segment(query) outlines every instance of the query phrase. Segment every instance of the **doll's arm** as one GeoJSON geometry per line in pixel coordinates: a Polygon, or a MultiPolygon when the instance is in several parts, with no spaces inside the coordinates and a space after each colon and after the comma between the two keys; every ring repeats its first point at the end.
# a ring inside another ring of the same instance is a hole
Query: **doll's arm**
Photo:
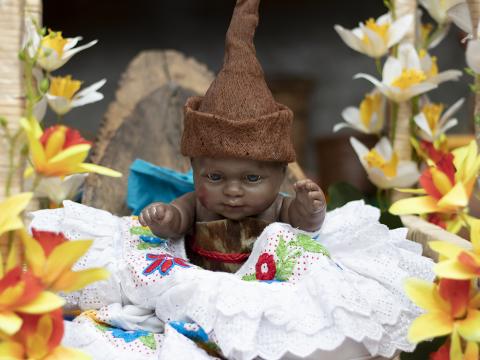
{"type": "Polygon", "coordinates": [[[177,239],[185,235],[193,225],[195,216],[195,192],[190,192],[178,198],[169,204],[161,203],[153,203],[143,209],[139,217],[140,223],[144,226],[148,226],[155,235],[164,238],[177,239]]]}
{"type": "Polygon", "coordinates": [[[326,202],[324,194],[318,185],[311,180],[308,179],[304,180],[300,180],[293,185],[296,192],[296,198],[285,198],[283,202],[280,217],[281,221],[291,224],[292,226],[302,230],[312,232],[320,229],[324,221],[326,210],[326,202]]]}

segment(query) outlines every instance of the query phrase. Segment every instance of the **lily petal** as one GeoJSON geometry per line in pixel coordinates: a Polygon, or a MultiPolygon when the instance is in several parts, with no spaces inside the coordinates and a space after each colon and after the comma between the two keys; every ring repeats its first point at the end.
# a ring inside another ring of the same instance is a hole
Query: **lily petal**
{"type": "Polygon", "coordinates": [[[16,308],[20,312],[31,314],[40,314],[52,311],[61,307],[65,304],[65,300],[57,295],[48,291],[44,291],[39,295],[31,302],[23,306],[16,308]]]}
{"type": "MultiPolygon", "coordinates": [[[[8,335],[12,335],[16,333],[20,328],[22,324],[22,319],[12,311],[0,311],[0,330],[8,335]]],[[[0,359],[2,354],[0,350],[0,359]]]]}
{"type": "Polygon", "coordinates": [[[390,207],[389,212],[395,215],[420,214],[439,212],[442,210],[437,204],[436,200],[429,196],[422,196],[418,197],[403,199],[396,202],[390,207]]]}
{"type": "Polygon", "coordinates": [[[454,324],[448,315],[438,312],[424,314],[414,320],[410,327],[408,334],[408,339],[413,343],[418,343],[424,340],[437,337],[446,335],[452,332],[454,324]]]}
{"type": "Polygon", "coordinates": [[[480,311],[475,309],[469,309],[467,316],[464,320],[457,320],[456,324],[459,335],[463,338],[469,341],[473,341],[478,342],[480,341],[480,311]]]}

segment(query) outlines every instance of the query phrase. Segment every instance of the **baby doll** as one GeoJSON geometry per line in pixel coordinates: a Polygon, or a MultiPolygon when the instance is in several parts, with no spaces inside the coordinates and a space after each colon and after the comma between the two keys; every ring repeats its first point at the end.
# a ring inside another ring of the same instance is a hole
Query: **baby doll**
{"type": "Polygon", "coordinates": [[[302,230],[312,232],[320,229],[325,215],[325,199],[320,187],[310,180],[299,181],[295,184],[296,198],[291,198],[278,194],[285,175],[286,164],[295,160],[295,154],[291,139],[293,113],[286,106],[276,103],[264,79],[262,68],[256,58],[253,37],[258,21],[258,1],[238,1],[226,38],[226,51],[223,68],[204,96],[189,99],[185,107],[185,127],[182,140],[182,153],[191,158],[194,175],[195,191],[178,198],[170,204],[154,203],[143,210],[139,218],[141,224],[150,228],[154,234],[162,238],[177,239],[187,235],[187,251],[190,259],[196,264],[211,270],[236,271],[249,254],[256,238],[269,223],[284,222],[302,230]]]}

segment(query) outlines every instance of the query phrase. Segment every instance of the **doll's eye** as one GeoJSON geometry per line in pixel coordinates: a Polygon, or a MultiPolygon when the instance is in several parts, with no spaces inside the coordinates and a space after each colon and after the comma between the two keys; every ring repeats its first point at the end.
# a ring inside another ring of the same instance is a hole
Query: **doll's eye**
{"type": "Polygon", "coordinates": [[[217,173],[208,173],[207,176],[208,179],[213,182],[217,182],[221,180],[222,179],[222,175],[221,175],[217,173]]]}
{"type": "Polygon", "coordinates": [[[260,181],[261,179],[262,178],[258,175],[254,175],[250,174],[252,175],[246,175],[246,177],[245,177],[248,182],[255,183],[260,181]]]}

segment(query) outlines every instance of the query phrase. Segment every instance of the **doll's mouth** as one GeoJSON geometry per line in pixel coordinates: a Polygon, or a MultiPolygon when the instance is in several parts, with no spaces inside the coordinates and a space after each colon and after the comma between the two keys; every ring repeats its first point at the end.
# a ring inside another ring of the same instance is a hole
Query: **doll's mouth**
{"type": "Polygon", "coordinates": [[[241,204],[223,204],[223,205],[226,209],[233,210],[238,210],[243,208],[245,206],[241,204]]]}

